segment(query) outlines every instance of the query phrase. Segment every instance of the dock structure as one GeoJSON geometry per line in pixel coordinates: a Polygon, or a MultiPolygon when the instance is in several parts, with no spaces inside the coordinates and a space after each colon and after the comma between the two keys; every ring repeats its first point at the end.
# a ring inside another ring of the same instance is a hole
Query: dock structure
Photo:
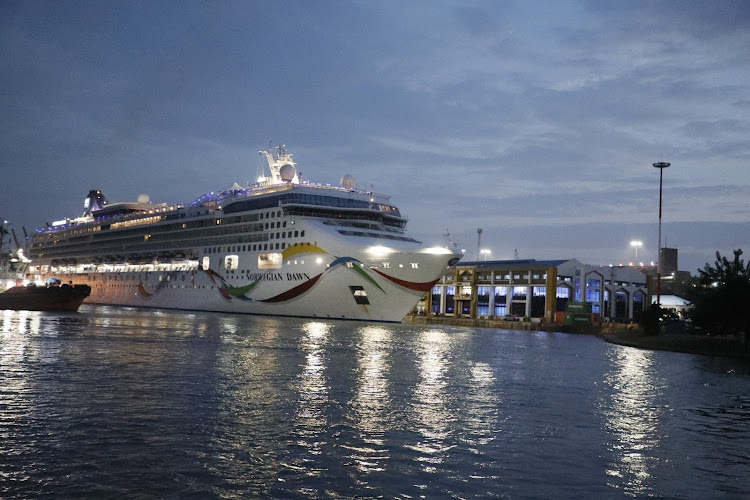
{"type": "Polygon", "coordinates": [[[647,308],[649,301],[646,273],[631,266],[599,266],[584,264],[575,259],[557,260],[506,260],[461,262],[442,277],[432,288],[418,306],[418,315],[479,319],[504,319],[537,322],[562,323],[569,319],[575,304],[585,304],[582,309],[593,322],[600,321],[626,323],[637,320],[641,312],[647,308]]]}

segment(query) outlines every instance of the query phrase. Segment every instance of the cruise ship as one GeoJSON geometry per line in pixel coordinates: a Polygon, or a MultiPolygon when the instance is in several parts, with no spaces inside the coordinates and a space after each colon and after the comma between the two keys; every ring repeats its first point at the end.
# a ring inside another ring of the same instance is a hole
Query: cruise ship
{"type": "Polygon", "coordinates": [[[55,276],[66,282],[90,284],[92,292],[86,303],[267,315],[399,322],[461,256],[444,247],[428,247],[406,233],[406,219],[388,196],[358,189],[352,176],[344,175],[339,186],[315,184],[302,179],[291,156],[282,145],[268,151],[261,151],[263,170],[254,185],[243,187],[235,183],[229,190],[207,193],[186,205],[152,204],[144,194],[135,202],[109,203],[100,190],[91,190],[84,202],[84,214],[78,218],[61,220],[33,233],[28,249],[29,271],[37,280],[55,276]]]}

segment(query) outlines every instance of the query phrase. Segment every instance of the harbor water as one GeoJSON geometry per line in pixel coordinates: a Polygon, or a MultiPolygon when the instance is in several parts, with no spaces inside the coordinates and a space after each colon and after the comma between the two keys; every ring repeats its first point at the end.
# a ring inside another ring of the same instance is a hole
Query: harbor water
{"type": "Polygon", "coordinates": [[[750,367],[745,361],[643,350],[609,344],[593,336],[489,329],[278,318],[119,308],[84,305],[77,314],[0,311],[0,498],[582,498],[747,498],[750,494],[750,367]]]}

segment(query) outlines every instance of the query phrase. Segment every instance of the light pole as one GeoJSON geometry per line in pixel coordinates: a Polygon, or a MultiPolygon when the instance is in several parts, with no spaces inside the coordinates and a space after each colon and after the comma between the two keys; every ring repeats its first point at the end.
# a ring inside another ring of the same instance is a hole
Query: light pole
{"type": "Polygon", "coordinates": [[[486,261],[488,256],[489,255],[491,254],[491,250],[489,249],[482,249],[481,248],[480,253],[483,257],[483,260],[486,261]]]}
{"type": "Polygon", "coordinates": [[[653,168],[658,168],[660,172],[659,195],[658,242],[657,276],[657,306],[660,306],[661,284],[662,256],[661,253],[661,236],[662,214],[662,197],[663,175],[663,170],[671,165],[670,163],[664,162],[658,162],[653,164],[653,168]]]}
{"type": "Polygon", "coordinates": [[[635,261],[636,267],[638,264],[638,249],[643,246],[643,242],[639,240],[634,240],[630,242],[631,246],[635,247],[635,261]]]}

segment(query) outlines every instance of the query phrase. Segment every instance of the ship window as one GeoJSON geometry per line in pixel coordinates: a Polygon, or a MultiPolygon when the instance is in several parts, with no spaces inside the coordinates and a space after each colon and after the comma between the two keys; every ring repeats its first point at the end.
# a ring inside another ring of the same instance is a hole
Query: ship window
{"type": "Polygon", "coordinates": [[[277,269],[281,268],[282,264],[282,255],[279,253],[263,253],[258,256],[258,269],[277,269]]]}
{"type": "Polygon", "coordinates": [[[298,237],[299,235],[299,233],[296,229],[294,232],[294,237],[298,237]]]}
{"type": "Polygon", "coordinates": [[[287,226],[287,222],[285,221],[283,221],[282,227],[286,228],[285,227],[287,226]]]}
{"type": "Polygon", "coordinates": [[[206,256],[204,256],[202,264],[202,269],[204,270],[208,270],[210,265],[210,257],[206,256]]]}
{"type": "Polygon", "coordinates": [[[224,261],[224,265],[225,269],[230,270],[236,270],[238,266],[238,260],[239,260],[237,255],[226,255],[224,261]]]}
{"type": "Polygon", "coordinates": [[[221,220],[220,219],[216,219],[216,225],[220,225],[221,224],[221,220]]]}
{"type": "Polygon", "coordinates": [[[305,232],[303,229],[300,233],[300,236],[303,237],[305,236],[305,232]]]}

